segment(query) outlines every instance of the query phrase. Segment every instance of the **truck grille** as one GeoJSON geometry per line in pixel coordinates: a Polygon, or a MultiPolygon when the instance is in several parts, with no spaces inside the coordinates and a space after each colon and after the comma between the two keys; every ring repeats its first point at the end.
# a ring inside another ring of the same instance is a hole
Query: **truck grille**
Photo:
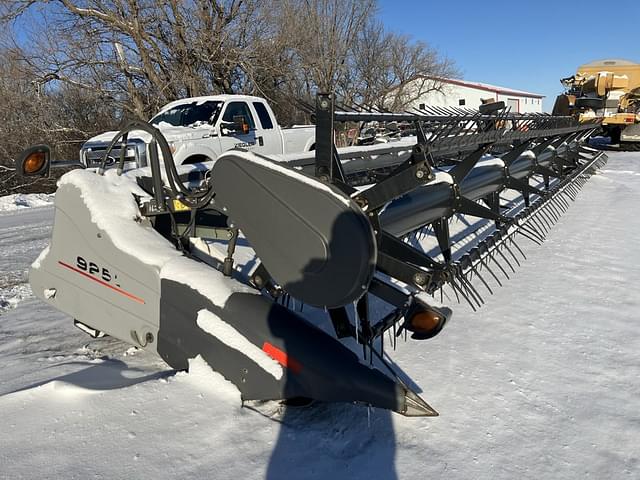
{"type": "MultiPolygon", "coordinates": [[[[87,168],[97,167],[101,165],[106,151],[108,147],[108,143],[92,144],[86,143],[81,150],[81,161],[87,168]]],[[[142,141],[133,143],[130,141],[125,148],[125,162],[130,162],[134,163],[136,167],[146,166],[146,150],[145,145],[142,141]]],[[[117,146],[111,150],[106,166],[109,167],[115,166],[119,161],[121,153],[121,148],[117,146]]]]}

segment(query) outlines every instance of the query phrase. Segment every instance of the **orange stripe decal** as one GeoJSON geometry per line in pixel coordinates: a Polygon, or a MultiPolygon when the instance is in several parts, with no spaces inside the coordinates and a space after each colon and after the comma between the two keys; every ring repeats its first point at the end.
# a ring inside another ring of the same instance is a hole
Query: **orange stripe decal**
{"type": "Polygon", "coordinates": [[[82,275],[85,277],[113,290],[120,294],[125,296],[130,299],[142,304],[146,304],[144,300],[134,295],[97,278],[83,271],[61,261],[58,261],[59,264],[64,267],[82,275]]]}
{"type": "Polygon", "coordinates": [[[296,374],[300,373],[302,370],[302,365],[296,360],[292,357],[288,356],[287,353],[281,350],[268,342],[264,342],[262,349],[265,353],[275,360],[283,366],[291,371],[296,374]]]}

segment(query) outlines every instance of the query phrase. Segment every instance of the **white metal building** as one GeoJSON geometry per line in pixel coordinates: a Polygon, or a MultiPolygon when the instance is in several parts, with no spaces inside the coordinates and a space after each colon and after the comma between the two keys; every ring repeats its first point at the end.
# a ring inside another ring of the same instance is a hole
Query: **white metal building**
{"type": "Polygon", "coordinates": [[[445,84],[441,92],[435,91],[428,92],[413,102],[411,106],[418,107],[422,105],[447,106],[457,106],[476,109],[482,104],[482,100],[491,99],[495,101],[504,101],[506,106],[511,108],[511,112],[523,113],[542,112],[542,101],[544,95],[503,87],[482,83],[463,80],[442,78],[437,80],[445,84]]]}

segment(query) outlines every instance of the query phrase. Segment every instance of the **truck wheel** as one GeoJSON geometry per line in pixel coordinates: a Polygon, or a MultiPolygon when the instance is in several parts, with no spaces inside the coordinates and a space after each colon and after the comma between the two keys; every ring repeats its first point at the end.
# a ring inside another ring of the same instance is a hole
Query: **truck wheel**
{"type": "Polygon", "coordinates": [[[608,135],[611,139],[610,143],[613,144],[620,144],[621,136],[621,129],[618,127],[610,127],[607,132],[608,135]]]}

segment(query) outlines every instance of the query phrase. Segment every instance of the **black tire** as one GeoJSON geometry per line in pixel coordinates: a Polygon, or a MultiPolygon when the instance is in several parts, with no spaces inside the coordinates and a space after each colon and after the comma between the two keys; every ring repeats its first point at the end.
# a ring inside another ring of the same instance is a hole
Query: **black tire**
{"type": "Polygon", "coordinates": [[[610,143],[613,144],[620,144],[621,136],[621,128],[616,126],[610,126],[606,128],[606,135],[610,137],[610,143]]]}
{"type": "Polygon", "coordinates": [[[625,151],[640,151],[640,142],[621,142],[620,145],[620,150],[625,151]]]}

